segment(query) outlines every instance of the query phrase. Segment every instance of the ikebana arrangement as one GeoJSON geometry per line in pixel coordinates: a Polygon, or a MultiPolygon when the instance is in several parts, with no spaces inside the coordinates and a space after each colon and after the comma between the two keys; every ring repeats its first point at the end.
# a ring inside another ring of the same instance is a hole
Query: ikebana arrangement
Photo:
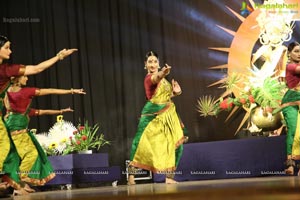
{"type": "Polygon", "coordinates": [[[64,155],[74,153],[81,153],[90,152],[93,150],[99,150],[102,146],[110,144],[110,141],[106,140],[103,133],[98,133],[100,126],[97,124],[93,125],[89,125],[88,121],[85,121],[83,125],[79,123],[76,127],[70,122],[63,120],[62,116],[58,116],[57,122],[50,128],[48,133],[36,134],[36,137],[45,151],[47,155],[64,155]]]}

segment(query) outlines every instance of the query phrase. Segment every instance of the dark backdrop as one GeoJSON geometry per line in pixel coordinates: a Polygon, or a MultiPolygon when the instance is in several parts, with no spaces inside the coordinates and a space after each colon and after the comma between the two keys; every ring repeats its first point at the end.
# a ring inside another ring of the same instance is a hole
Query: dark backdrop
{"type": "MultiPolygon", "coordinates": [[[[159,53],[161,65],[167,63],[173,67],[169,79],[175,78],[180,84],[183,91],[182,95],[174,99],[179,113],[189,132],[190,142],[199,142],[230,139],[234,138],[234,133],[243,115],[243,110],[228,122],[224,123],[227,113],[222,114],[217,117],[202,118],[196,110],[197,99],[204,95],[219,95],[224,91],[215,87],[206,87],[226,75],[226,70],[210,70],[209,67],[227,63],[227,53],[209,50],[208,47],[229,47],[233,37],[216,26],[217,25],[236,31],[241,23],[226,7],[227,6],[240,13],[241,0],[220,1],[214,0],[25,0],[21,1],[13,0],[0,2],[1,17],[0,26],[0,34],[8,36],[12,43],[11,47],[13,52],[11,62],[25,64],[36,64],[53,56],[60,50],[64,48],[79,48],[78,52],[58,63],[50,69],[36,76],[31,76],[28,85],[43,88],[84,88],[87,93],[84,97],[72,95],[39,97],[34,99],[34,107],[42,109],[58,109],[70,106],[75,109],[74,113],[64,113],[64,119],[73,122],[75,126],[80,121],[87,120],[91,123],[99,123],[101,131],[112,144],[99,151],[109,153],[112,165],[124,165],[124,160],[129,157],[131,143],[135,134],[140,112],[145,102],[143,80],[146,73],[144,69],[144,56],[150,49],[159,53]]],[[[37,128],[39,133],[48,131],[55,122],[57,116],[41,116],[31,120],[30,128],[37,128]]]]}

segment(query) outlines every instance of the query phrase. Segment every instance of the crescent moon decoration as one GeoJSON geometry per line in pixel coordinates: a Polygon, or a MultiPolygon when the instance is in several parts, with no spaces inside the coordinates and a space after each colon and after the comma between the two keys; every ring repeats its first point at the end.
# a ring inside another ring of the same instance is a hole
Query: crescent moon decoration
{"type": "MultiPolygon", "coordinates": [[[[198,100],[198,110],[202,116],[215,115],[220,111],[216,111],[216,103],[219,102],[219,106],[231,111],[225,122],[237,111],[239,107],[243,107],[246,113],[235,133],[235,136],[248,119],[252,110],[257,106],[249,97],[250,101],[246,107],[241,101],[250,90],[247,84],[251,84],[251,86],[260,87],[266,84],[266,80],[271,81],[276,81],[275,85],[282,90],[282,84],[277,82],[277,77],[284,77],[285,73],[285,65],[287,60],[286,52],[286,48],[282,43],[290,40],[293,30],[294,21],[300,19],[299,9],[297,0],[265,0],[263,4],[256,4],[253,0],[249,0],[251,7],[244,2],[242,2],[241,14],[249,15],[245,17],[226,6],[242,23],[236,32],[217,25],[217,26],[234,37],[229,48],[221,47],[211,47],[208,49],[225,52],[228,52],[228,63],[216,66],[210,67],[210,69],[227,69],[227,77],[209,85],[208,87],[223,84],[218,88],[226,88],[226,91],[216,101],[212,98],[206,97],[198,100]],[[237,104],[232,100],[225,99],[230,95],[234,95],[239,102],[237,104]],[[258,68],[256,63],[260,58],[264,58],[264,62],[258,68]],[[254,48],[256,47],[258,42],[261,46],[254,53],[254,48]],[[205,106],[210,104],[210,108],[205,106]]],[[[254,127],[255,131],[258,128],[254,127]]]]}

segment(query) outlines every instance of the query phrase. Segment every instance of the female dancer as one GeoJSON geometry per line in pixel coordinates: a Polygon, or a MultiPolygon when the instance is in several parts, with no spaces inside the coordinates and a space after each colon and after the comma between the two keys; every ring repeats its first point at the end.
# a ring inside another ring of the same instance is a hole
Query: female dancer
{"type": "MultiPolygon", "coordinates": [[[[33,134],[28,129],[28,127],[30,116],[45,115],[54,115],[61,114],[65,112],[73,112],[73,110],[69,108],[58,110],[39,110],[31,108],[30,105],[33,97],[54,94],[62,95],[63,94],[85,94],[84,89],[72,89],[68,90],[62,89],[41,89],[29,87],[21,87],[25,86],[28,79],[27,76],[21,76],[16,78],[12,78],[12,84],[8,90],[4,101],[7,111],[5,118],[4,118],[9,132],[21,161],[19,168],[19,176],[22,182],[30,183],[32,185],[43,185],[54,177],[53,169],[45,153],[33,134]]],[[[6,181],[13,186],[15,184],[15,180],[7,177],[6,181]]]]}
{"type": "Polygon", "coordinates": [[[299,112],[300,100],[300,44],[296,42],[291,42],[288,47],[288,56],[289,60],[286,69],[286,82],[289,89],[285,94],[282,100],[282,113],[283,113],[287,128],[286,147],[287,158],[286,163],[286,171],[285,169],[286,174],[290,175],[294,175],[294,167],[296,167],[295,161],[300,159],[300,116],[299,112]]]}
{"type": "MultiPolygon", "coordinates": [[[[38,64],[39,65],[31,65],[7,64],[3,64],[3,61],[9,59],[12,52],[10,48],[11,42],[4,36],[0,36],[0,117],[2,115],[3,101],[6,91],[9,86],[10,82],[10,77],[24,75],[32,75],[37,74],[41,72],[50,67],[58,61],[63,59],[71,54],[78,49],[64,49],[59,52],[56,56],[38,64]]],[[[17,171],[18,167],[19,159],[17,154],[14,149],[14,147],[4,125],[1,117],[0,118],[0,153],[0,174],[7,174],[10,176],[18,177],[17,171]],[[6,163],[17,163],[16,166],[7,165],[6,163]]],[[[0,184],[0,189],[4,189],[9,186],[5,181],[0,184]]],[[[18,185],[13,186],[18,189],[22,188],[18,185]]]]}
{"type": "Polygon", "coordinates": [[[148,100],[142,111],[141,117],[139,123],[137,132],[132,144],[129,167],[129,173],[128,184],[130,185],[135,184],[134,175],[137,171],[137,168],[140,168],[153,171],[155,173],[161,173],[166,174],[166,183],[177,183],[174,179],[174,173],[177,165],[182,154],[183,146],[182,144],[185,139],[183,131],[183,126],[176,112],[175,104],[172,102],[171,98],[181,94],[181,89],[177,81],[172,80],[171,84],[164,78],[170,73],[171,67],[167,65],[160,71],[158,56],[155,52],[152,51],[146,54],[145,64],[145,68],[148,72],[144,80],[145,93],[148,100]]]}

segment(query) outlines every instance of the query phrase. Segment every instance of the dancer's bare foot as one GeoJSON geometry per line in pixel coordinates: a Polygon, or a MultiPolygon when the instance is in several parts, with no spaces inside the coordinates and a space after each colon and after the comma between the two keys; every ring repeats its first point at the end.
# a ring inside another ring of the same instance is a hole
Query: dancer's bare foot
{"type": "Polygon", "coordinates": [[[289,166],[286,170],[285,168],[285,173],[288,175],[294,175],[294,167],[293,166],[289,166]]]}
{"type": "Polygon", "coordinates": [[[37,192],[35,190],[31,188],[28,184],[25,184],[24,189],[25,191],[29,193],[32,193],[37,192]]]}
{"type": "Polygon", "coordinates": [[[169,178],[166,178],[165,181],[166,184],[178,184],[178,182],[173,179],[169,178]]]}
{"type": "Polygon", "coordinates": [[[28,195],[29,193],[23,188],[22,188],[18,190],[14,190],[13,195],[13,196],[17,196],[28,195]]]}
{"type": "Polygon", "coordinates": [[[134,176],[133,175],[129,175],[127,185],[135,185],[136,183],[134,179],[134,176]]]}

